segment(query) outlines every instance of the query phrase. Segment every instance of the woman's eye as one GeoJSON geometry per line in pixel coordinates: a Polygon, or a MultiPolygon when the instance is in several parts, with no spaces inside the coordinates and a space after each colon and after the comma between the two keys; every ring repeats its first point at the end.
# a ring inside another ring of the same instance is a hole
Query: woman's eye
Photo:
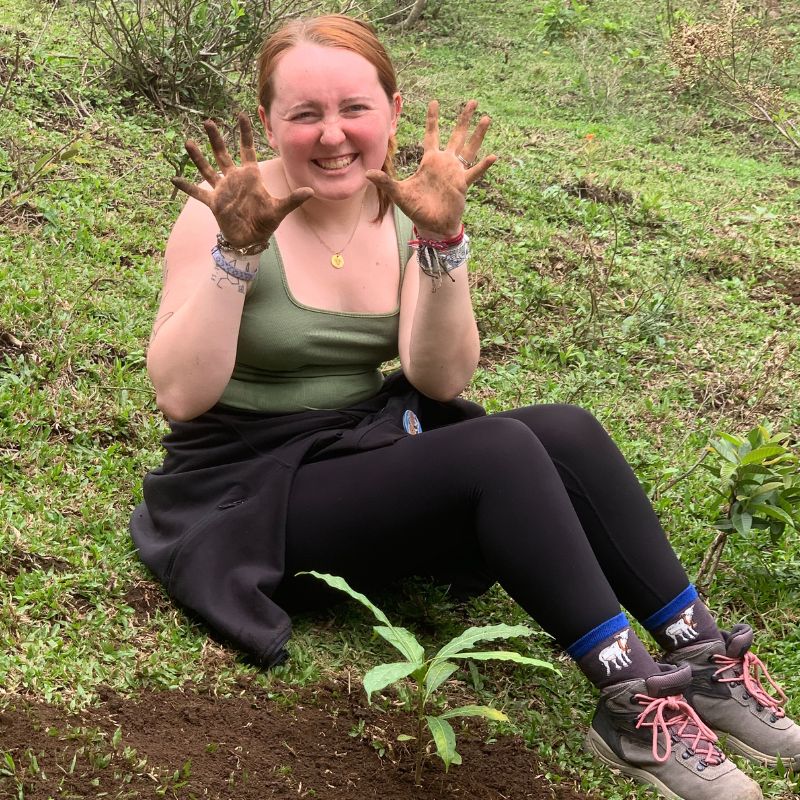
{"type": "Polygon", "coordinates": [[[306,121],[312,118],[313,116],[312,112],[308,111],[304,112],[300,112],[292,116],[292,121],[306,121]]]}
{"type": "Polygon", "coordinates": [[[357,113],[368,109],[366,106],[361,104],[357,104],[347,107],[345,110],[348,112],[357,113]]]}

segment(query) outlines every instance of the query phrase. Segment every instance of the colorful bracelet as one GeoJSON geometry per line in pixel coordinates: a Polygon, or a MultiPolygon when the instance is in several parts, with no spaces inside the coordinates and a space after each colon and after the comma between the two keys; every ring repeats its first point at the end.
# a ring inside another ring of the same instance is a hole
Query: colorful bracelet
{"type": "Polygon", "coordinates": [[[459,245],[463,240],[465,236],[465,229],[462,223],[459,233],[454,237],[448,239],[434,240],[424,239],[420,237],[416,226],[412,227],[415,238],[410,241],[409,245],[413,247],[428,246],[438,250],[445,250],[459,245]]]}
{"type": "Polygon", "coordinates": [[[216,266],[224,272],[233,277],[246,282],[253,280],[258,272],[257,267],[254,271],[242,270],[236,267],[235,264],[227,260],[218,246],[214,246],[211,251],[211,254],[216,266]]]}
{"type": "Polygon", "coordinates": [[[458,236],[443,240],[431,240],[420,238],[415,227],[414,232],[417,237],[409,242],[410,246],[417,250],[418,260],[421,271],[432,279],[434,293],[446,274],[454,283],[455,279],[450,273],[467,262],[470,253],[469,238],[465,232],[463,224],[458,236]]]}

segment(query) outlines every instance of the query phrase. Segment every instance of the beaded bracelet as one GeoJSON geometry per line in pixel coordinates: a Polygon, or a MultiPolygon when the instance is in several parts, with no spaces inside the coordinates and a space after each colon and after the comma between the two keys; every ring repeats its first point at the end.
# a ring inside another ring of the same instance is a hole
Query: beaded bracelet
{"type": "Polygon", "coordinates": [[[222,233],[218,232],[216,236],[217,245],[219,249],[244,257],[260,254],[269,247],[269,239],[265,242],[259,242],[242,247],[237,247],[228,242],[222,233]]]}
{"type": "Polygon", "coordinates": [[[246,282],[253,280],[258,270],[257,268],[252,271],[242,270],[236,267],[235,264],[227,260],[218,246],[214,246],[211,251],[211,254],[216,266],[224,272],[233,277],[246,282]]]}

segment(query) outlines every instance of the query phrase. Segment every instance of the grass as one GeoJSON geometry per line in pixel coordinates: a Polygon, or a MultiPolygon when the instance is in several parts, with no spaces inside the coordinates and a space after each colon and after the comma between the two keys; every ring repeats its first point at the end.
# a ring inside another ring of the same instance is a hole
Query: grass
{"type": "MultiPolygon", "coordinates": [[[[487,145],[502,158],[471,198],[467,222],[473,235],[475,296],[485,356],[469,393],[492,411],[526,403],[573,402],[589,408],[603,421],[630,460],[691,574],[712,539],[709,479],[700,471],[688,472],[716,430],[742,432],[761,419],[796,432],[800,424],[798,307],[787,301],[784,284],[800,278],[800,160],[768,129],[737,119],[700,96],[688,98],[670,92],[661,3],[611,1],[589,9],[585,25],[570,38],[544,43],[536,29],[544,2],[473,0],[470,4],[431,3],[435,16],[423,30],[387,39],[401,70],[406,105],[400,145],[419,141],[426,100],[436,95],[450,115],[469,94],[495,119],[487,145]],[[609,21],[621,28],[613,38],[603,33],[609,21]]],[[[141,496],[141,476],[161,461],[159,439],[165,431],[144,370],[144,354],[160,285],[160,252],[181,202],[171,198],[172,162],[190,122],[164,118],[120,88],[74,24],[80,5],[0,0],[0,98],[13,71],[16,38],[24,58],[0,112],[0,201],[35,176],[36,162],[71,142],[71,153],[33,183],[15,207],[0,206],[0,573],[0,701],[16,693],[74,708],[96,701],[101,686],[126,694],[199,682],[224,693],[243,674],[267,686],[278,680],[304,684],[347,670],[361,674],[386,653],[356,610],[298,622],[288,666],[262,674],[173,607],[137,560],[126,532],[130,508],[141,496]]],[[[645,797],[645,791],[613,777],[580,752],[580,740],[594,700],[578,671],[537,637],[526,654],[560,660],[563,679],[479,664],[466,683],[478,703],[492,697],[534,749],[585,790],[601,788],[605,798],[645,797]]],[[[800,562],[794,533],[781,547],[732,540],[709,601],[725,624],[746,620],[758,630],[758,648],[789,693],[791,714],[800,718],[800,562]]],[[[524,622],[524,614],[498,589],[461,607],[436,594],[427,607],[408,600],[401,610],[424,638],[441,641],[468,622],[524,622]]],[[[768,798],[790,798],[800,786],[752,767],[768,798]]],[[[797,60],[785,63],[781,81],[797,86],[797,60]]]]}

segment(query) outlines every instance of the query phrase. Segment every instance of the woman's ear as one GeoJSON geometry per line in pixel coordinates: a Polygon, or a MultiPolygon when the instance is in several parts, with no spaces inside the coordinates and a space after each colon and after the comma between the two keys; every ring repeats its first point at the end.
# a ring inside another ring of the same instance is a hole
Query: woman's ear
{"type": "Polygon", "coordinates": [[[277,152],[277,148],[275,144],[273,131],[270,124],[269,117],[265,108],[259,104],[258,109],[258,116],[264,128],[270,146],[277,152]]]}
{"type": "Polygon", "coordinates": [[[391,133],[395,134],[396,132],[403,105],[402,97],[399,92],[395,92],[392,98],[392,110],[393,110],[391,126],[391,133]]]}

